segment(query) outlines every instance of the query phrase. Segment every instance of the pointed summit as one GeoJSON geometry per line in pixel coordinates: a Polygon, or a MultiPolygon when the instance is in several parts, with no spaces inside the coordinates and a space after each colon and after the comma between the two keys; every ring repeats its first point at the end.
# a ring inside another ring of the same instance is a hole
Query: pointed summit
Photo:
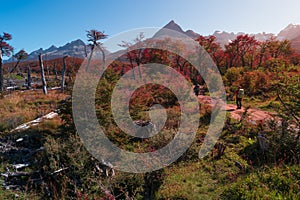
{"type": "Polygon", "coordinates": [[[164,28],[165,28],[179,32],[185,34],[185,33],[179,25],[174,22],[174,20],[171,20],[168,24],[163,27],[164,28]]]}
{"type": "Polygon", "coordinates": [[[56,50],[58,48],[54,45],[51,46],[47,49],[44,51],[49,52],[56,50]]]}
{"type": "Polygon", "coordinates": [[[198,37],[200,35],[190,30],[186,31],[186,32],[182,30],[182,29],[178,24],[173,21],[175,20],[172,20],[167,24],[154,35],[153,38],[163,37],[167,36],[171,36],[178,37],[178,34],[172,35],[175,34],[169,31],[165,29],[167,29],[178,32],[182,34],[186,35],[194,39],[198,37]]]}

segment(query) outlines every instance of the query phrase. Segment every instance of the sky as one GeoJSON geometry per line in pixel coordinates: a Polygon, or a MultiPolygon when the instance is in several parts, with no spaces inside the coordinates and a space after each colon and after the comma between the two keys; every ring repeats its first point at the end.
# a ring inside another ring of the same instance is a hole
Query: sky
{"type": "Polygon", "coordinates": [[[13,38],[10,43],[15,49],[15,53],[22,48],[28,52],[42,48],[46,49],[52,45],[61,46],[71,41],[78,39],[86,40],[86,30],[96,29],[105,33],[112,37],[116,34],[133,29],[147,27],[162,27],[172,20],[173,20],[185,30],[190,29],[202,35],[209,35],[214,33],[214,31],[220,31],[254,33],[264,32],[277,34],[281,30],[291,23],[296,24],[300,24],[300,0],[183,0],[84,0],[0,0],[0,33],[5,32],[12,34],[13,38]]]}

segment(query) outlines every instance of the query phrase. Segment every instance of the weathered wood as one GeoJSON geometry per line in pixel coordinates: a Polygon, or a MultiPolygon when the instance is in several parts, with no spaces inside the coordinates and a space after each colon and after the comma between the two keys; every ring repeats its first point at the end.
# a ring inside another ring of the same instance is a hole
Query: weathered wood
{"type": "Polygon", "coordinates": [[[267,138],[260,134],[257,136],[257,140],[259,145],[260,150],[264,153],[267,149],[268,151],[268,145],[267,138]]]}
{"type": "Polygon", "coordinates": [[[47,74],[47,80],[50,80],[50,73],[48,63],[48,54],[45,55],[46,58],[45,62],[45,66],[47,74]]]}
{"type": "Polygon", "coordinates": [[[97,163],[95,166],[98,171],[102,173],[107,177],[111,176],[111,177],[115,176],[114,166],[109,162],[107,162],[102,159],[101,158],[101,163],[100,167],[97,163]]]}
{"type": "Polygon", "coordinates": [[[3,69],[3,65],[2,60],[3,56],[2,58],[2,51],[0,47],[0,92],[2,92],[4,88],[4,82],[3,69]]]}
{"type": "Polygon", "coordinates": [[[63,63],[62,76],[62,80],[61,87],[62,93],[64,91],[65,83],[65,79],[66,65],[66,58],[69,56],[64,56],[63,59],[63,63]]]}
{"type": "Polygon", "coordinates": [[[41,73],[42,83],[43,89],[43,93],[46,94],[47,94],[47,84],[45,78],[44,69],[43,65],[42,54],[39,54],[39,61],[41,73]]]}
{"type": "Polygon", "coordinates": [[[226,147],[223,143],[217,143],[217,148],[218,152],[217,157],[218,159],[221,158],[222,155],[223,157],[226,147]]]}
{"type": "Polygon", "coordinates": [[[62,172],[70,168],[68,167],[64,167],[66,168],[62,168],[51,173],[51,175],[54,175],[62,172]]]}
{"type": "Polygon", "coordinates": [[[31,176],[35,174],[39,173],[39,171],[34,171],[36,172],[11,172],[1,173],[1,176],[8,178],[17,177],[27,176],[31,176]]]}
{"type": "Polygon", "coordinates": [[[31,87],[31,69],[30,65],[28,65],[27,76],[27,89],[30,89],[31,87]]]}
{"type": "Polygon", "coordinates": [[[57,68],[56,70],[56,65],[54,62],[53,67],[53,73],[55,76],[55,80],[59,80],[58,77],[57,68]]]}
{"type": "Polygon", "coordinates": [[[12,165],[13,169],[15,169],[17,171],[20,169],[27,167],[31,164],[28,163],[19,163],[21,164],[16,164],[12,165]]]}

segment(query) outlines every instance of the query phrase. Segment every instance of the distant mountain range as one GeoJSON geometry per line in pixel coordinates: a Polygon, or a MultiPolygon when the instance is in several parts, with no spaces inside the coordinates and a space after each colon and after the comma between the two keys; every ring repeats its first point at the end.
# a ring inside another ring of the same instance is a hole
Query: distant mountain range
{"type": "MultiPolygon", "coordinates": [[[[235,39],[238,35],[243,35],[247,33],[242,32],[236,33],[236,34],[232,32],[231,33],[225,32],[215,31],[213,35],[214,36],[216,37],[216,41],[220,43],[222,45],[220,46],[225,46],[227,44],[231,41],[235,39]]],[[[259,41],[266,41],[266,40],[271,38],[272,37],[277,37],[272,33],[268,33],[262,32],[264,33],[250,34],[248,35],[253,36],[259,41]]]]}
{"type": "MultiPolygon", "coordinates": [[[[62,57],[66,55],[71,57],[84,58],[85,56],[90,50],[82,40],[78,39],[60,47],[52,46],[45,50],[41,48],[37,50],[30,53],[27,60],[28,61],[38,60],[38,54],[42,53],[44,55],[44,59],[52,59],[62,57]]],[[[264,41],[272,37],[275,37],[280,40],[286,39],[290,40],[293,48],[295,48],[296,52],[300,53],[300,25],[289,24],[288,26],[281,31],[276,35],[272,33],[265,33],[249,34],[250,36],[254,36],[259,41],[264,41]]],[[[218,42],[223,46],[227,44],[232,40],[234,40],[238,35],[247,34],[242,32],[237,33],[221,31],[215,31],[212,35],[216,37],[217,42],[218,42]]],[[[177,24],[172,20],[162,28],[172,29],[171,30],[177,31],[190,37],[194,39],[201,35],[191,30],[185,31],[177,24]]],[[[165,31],[161,29],[152,37],[158,37],[164,35],[165,31]]],[[[12,62],[13,60],[10,58],[4,62],[12,62]]]]}
{"type": "MultiPolygon", "coordinates": [[[[251,36],[255,36],[256,40],[261,41],[265,41],[268,39],[273,38],[271,37],[276,38],[280,40],[282,40],[286,39],[291,41],[291,46],[295,49],[297,53],[300,53],[300,25],[289,24],[287,27],[280,31],[277,35],[273,33],[266,33],[264,32],[255,34],[249,33],[248,34],[251,36]]],[[[235,33],[231,32],[230,33],[225,31],[215,31],[212,35],[216,37],[216,41],[222,45],[223,47],[231,41],[235,39],[238,35],[243,35],[247,33],[242,32],[235,33]]],[[[166,25],[162,28],[172,29],[171,30],[177,31],[190,37],[194,39],[195,39],[201,35],[191,30],[184,31],[181,27],[172,20],[166,25]]],[[[158,37],[165,34],[163,29],[160,29],[154,36],[154,37],[158,37]]]]}
{"type": "Polygon", "coordinates": [[[28,57],[28,60],[33,60],[37,59],[38,55],[41,53],[48,59],[52,59],[65,56],[67,55],[71,57],[75,57],[82,58],[85,56],[86,49],[85,44],[82,40],[79,39],[68,43],[61,47],[57,47],[53,45],[47,49],[43,50],[42,48],[37,50],[30,53],[28,57]]]}
{"type": "MultiPolygon", "coordinates": [[[[82,40],[78,39],[76,40],[71,42],[64,45],[65,46],[57,47],[53,45],[47,49],[45,49],[45,50],[41,48],[30,53],[26,61],[33,61],[38,60],[38,56],[41,52],[44,56],[44,59],[46,59],[48,60],[63,57],[67,55],[71,57],[82,58],[84,58],[87,52],[88,53],[90,52],[89,47],[86,47],[85,43],[82,40]]],[[[11,58],[6,61],[7,62],[11,62],[14,60],[11,58]]]]}

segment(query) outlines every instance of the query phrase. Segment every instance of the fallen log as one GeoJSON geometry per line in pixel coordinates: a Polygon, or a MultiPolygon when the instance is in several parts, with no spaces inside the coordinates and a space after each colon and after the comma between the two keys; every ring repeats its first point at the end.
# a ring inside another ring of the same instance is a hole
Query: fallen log
{"type": "Polygon", "coordinates": [[[32,172],[11,172],[1,173],[1,176],[3,176],[7,178],[18,177],[27,176],[31,176],[35,174],[39,173],[39,171],[36,171],[32,172]]]}
{"type": "Polygon", "coordinates": [[[68,167],[64,167],[66,168],[62,168],[51,173],[51,175],[54,175],[66,170],[70,168],[68,167]]]}

